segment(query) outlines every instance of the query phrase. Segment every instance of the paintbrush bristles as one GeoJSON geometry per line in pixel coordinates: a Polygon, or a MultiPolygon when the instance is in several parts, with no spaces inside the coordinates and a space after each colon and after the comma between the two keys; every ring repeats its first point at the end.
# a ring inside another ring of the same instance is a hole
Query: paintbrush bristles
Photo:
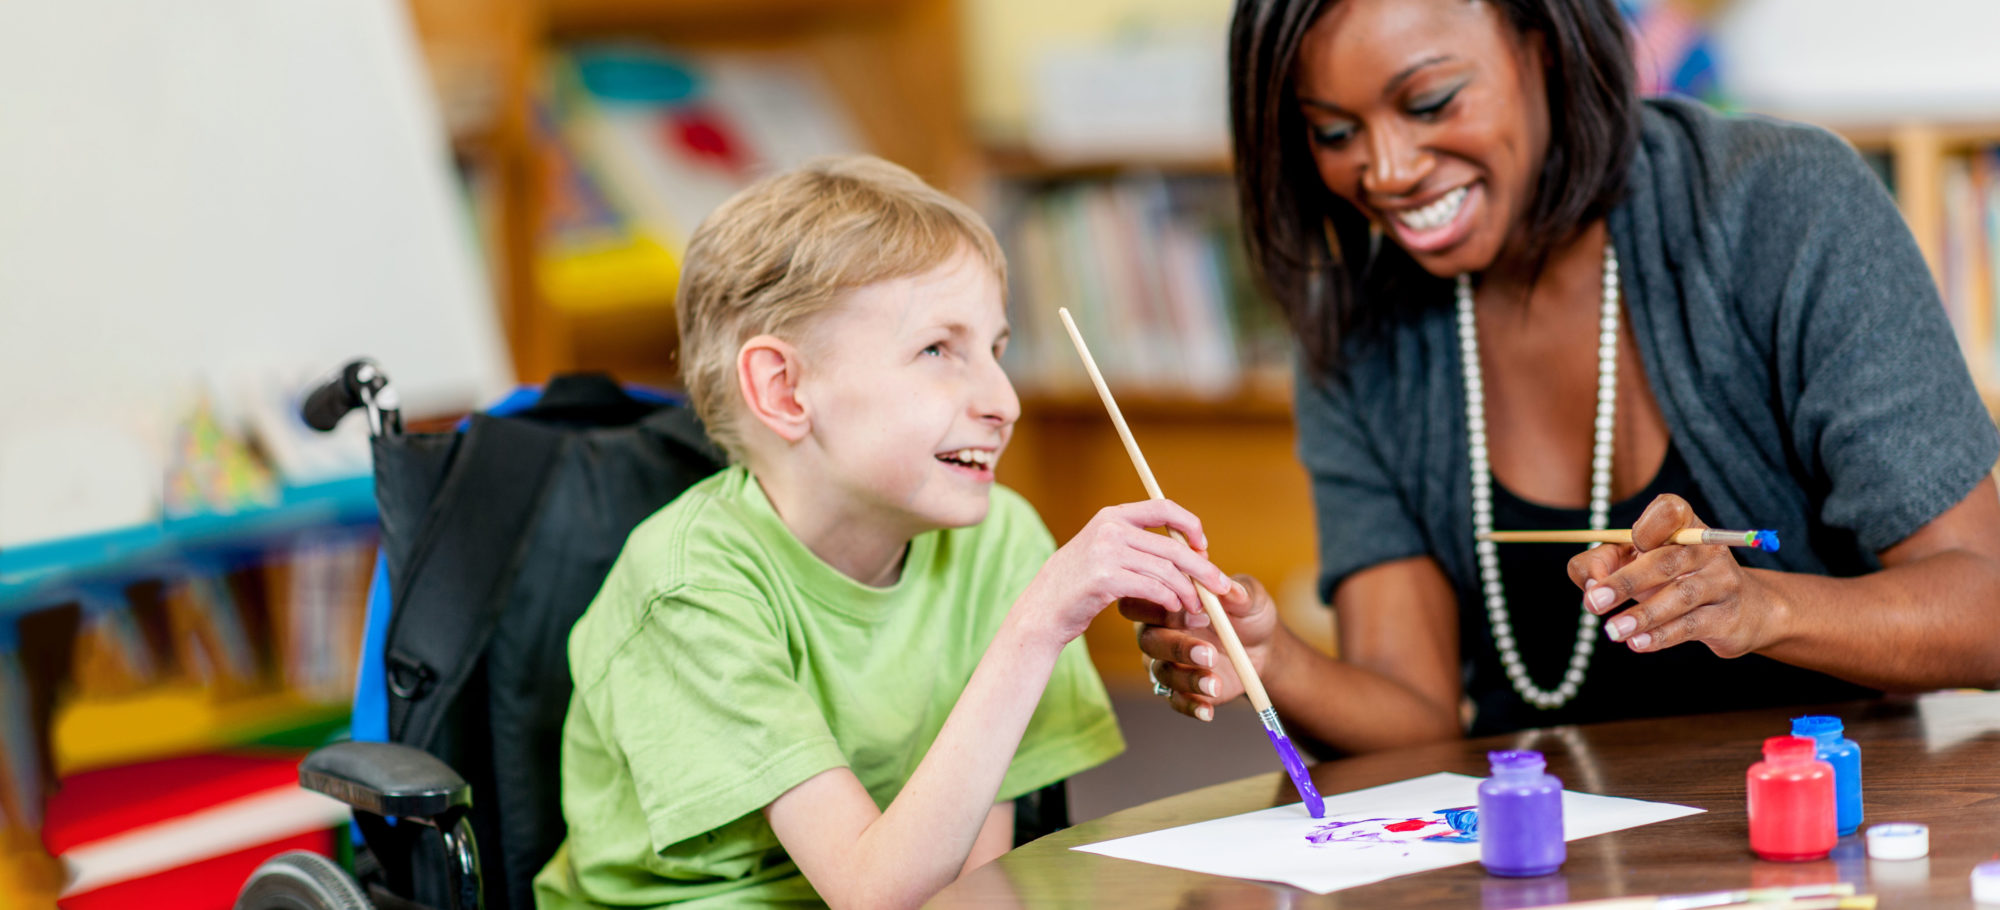
{"type": "MultiPolygon", "coordinates": [[[[1163,494],[1069,311],[1059,307],[1059,316],[1136,470],[1150,499],[1166,499],[1163,494]]],[[[1197,581],[1193,583],[1203,608],[1207,613],[1226,654],[1237,673],[1253,708],[1262,713],[1272,706],[1261,680],[1236,634],[1230,620],[1214,594],[1197,581]]],[[[1169,531],[1176,540],[1186,543],[1184,536],[1177,531],[1169,531]]]]}

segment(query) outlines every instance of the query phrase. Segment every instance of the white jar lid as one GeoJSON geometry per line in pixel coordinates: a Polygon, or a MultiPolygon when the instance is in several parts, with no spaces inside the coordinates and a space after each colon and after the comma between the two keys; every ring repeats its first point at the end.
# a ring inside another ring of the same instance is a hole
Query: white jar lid
{"type": "MultiPolygon", "coordinates": [[[[1893,822],[1872,825],[1866,831],[1867,851],[1871,858],[1883,860],[1904,860],[1925,857],[1928,853],[1929,839],[1927,826],[1919,823],[1893,822]]],[[[1996,887],[2000,887],[2000,882],[1996,882],[1996,887]]]]}
{"type": "Polygon", "coordinates": [[[2000,861],[1988,861],[1974,867],[1970,876],[1972,895],[1975,902],[1981,904],[2000,904],[2000,861]]]}

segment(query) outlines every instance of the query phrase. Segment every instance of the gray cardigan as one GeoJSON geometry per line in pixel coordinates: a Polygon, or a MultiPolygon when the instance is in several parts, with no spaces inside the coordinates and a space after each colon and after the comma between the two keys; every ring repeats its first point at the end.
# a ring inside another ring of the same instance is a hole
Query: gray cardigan
{"type": "MultiPolygon", "coordinates": [[[[1756,117],[1724,117],[1694,102],[1648,100],[1626,195],[1607,220],[1622,267],[1625,310],[1670,434],[1716,514],[1700,516],[1714,527],[1777,529],[1785,545],[1777,555],[1738,550],[1746,565],[1847,577],[1880,568],[1876,553],[1900,541],[1964,497],[2000,459],[2000,436],[1979,399],[1925,263],[1887,192],[1850,147],[1823,130],[1756,117]]],[[[1476,597],[1464,404],[1455,328],[1448,300],[1441,297],[1367,341],[1347,345],[1348,365],[1338,376],[1317,380],[1300,369],[1296,404],[1301,458],[1311,476],[1320,538],[1322,596],[1355,570],[1421,553],[1436,556],[1466,604],[1476,597]]]]}

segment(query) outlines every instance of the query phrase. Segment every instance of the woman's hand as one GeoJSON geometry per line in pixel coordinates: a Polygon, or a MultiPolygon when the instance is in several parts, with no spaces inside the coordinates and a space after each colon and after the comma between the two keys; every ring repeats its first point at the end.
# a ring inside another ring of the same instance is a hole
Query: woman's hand
{"type": "Polygon", "coordinates": [[[1229,578],[1205,557],[1206,539],[1198,518],[1169,500],[1149,500],[1101,509],[1081,531],[1049,558],[1017,602],[1011,619],[1029,624],[1034,635],[1047,637],[1058,648],[1081,634],[1095,616],[1113,602],[1125,598],[1142,598],[1163,605],[1163,612],[1199,611],[1200,604],[1192,578],[1215,593],[1236,590],[1229,578]],[[1180,532],[1188,544],[1147,530],[1164,527],[1180,532]]]}
{"type": "MultiPolygon", "coordinates": [[[[1120,602],[1120,614],[1145,626],[1138,633],[1139,648],[1148,657],[1153,679],[1171,690],[1170,703],[1176,711],[1204,721],[1212,720],[1214,706],[1243,695],[1243,685],[1216,636],[1210,619],[1205,613],[1181,609],[1129,596],[1120,602]]],[[[1280,625],[1275,604],[1263,586],[1254,577],[1237,575],[1238,583],[1219,599],[1239,639],[1260,677],[1265,675],[1280,625]]]]}
{"type": "Polygon", "coordinates": [[[1638,602],[1605,624],[1607,637],[1640,652],[1655,651],[1690,641],[1701,641],[1722,658],[1735,658],[1765,647],[1764,631],[1768,599],[1753,575],[1745,571],[1725,545],[1673,545],[1671,535],[1685,528],[1708,528],[1683,498],[1668,493],[1653,501],[1634,525],[1632,545],[1605,544],[1570,559],[1569,576],[1582,588],[1588,609],[1601,616],[1630,599],[1638,602]]]}

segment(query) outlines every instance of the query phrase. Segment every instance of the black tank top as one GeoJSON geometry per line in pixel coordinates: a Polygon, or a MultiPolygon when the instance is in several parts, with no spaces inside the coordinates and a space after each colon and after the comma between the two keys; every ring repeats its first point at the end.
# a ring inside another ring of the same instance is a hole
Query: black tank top
{"type": "MultiPolygon", "coordinates": [[[[1605,637],[1601,628],[1581,691],[1562,708],[1544,711],[1527,704],[1514,690],[1503,670],[1482,595],[1460,603],[1460,644],[1466,694],[1475,709],[1470,735],[1487,735],[1527,728],[1628,718],[1698,713],[1867,698],[1880,693],[1754,654],[1734,659],[1719,658],[1705,645],[1695,641],[1643,655],[1605,637]]],[[[1567,578],[1566,563],[1582,549],[1574,544],[1500,544],[1498,550],[1510,621],[1529,679],[1546,691],[1556,687],[1569,666],[1581,609],[1581,591],[1567,578]]],[[[1659,472],[1645,490],[1610,507],[1610,528],[1628,528],[1657,496],[1674,492],[1689,501],[1697,517],[1714,515],[1677,450],[1671,442],[1659,472]]],[[[1493,487],[1495,530],[1588,528],[1587,509],[1550,508],[1520,498],[1495,481],[1493,487]]]]}

